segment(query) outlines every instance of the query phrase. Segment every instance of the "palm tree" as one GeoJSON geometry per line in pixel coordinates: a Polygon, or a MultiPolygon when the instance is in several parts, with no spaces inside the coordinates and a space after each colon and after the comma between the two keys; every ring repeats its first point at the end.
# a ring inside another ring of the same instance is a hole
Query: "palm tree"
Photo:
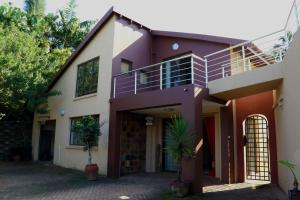
{"type": "Polygon", "coordinates": [[[25,0],[24,2],[25,6],[24,4],[24,9],[27,13],[32,14],[38,16],[43,16],[45,13],[45,0],[25,0]]]}
{"type": "Polygon", "coordinates": [[[94,23],[94,21],[87,20],[87,21],[80,22],[80,21],[76,16],[75,10],[77,5],[75,0],[70,0],[66,8],[63,9],[58,11],[58,15],[49,15],[47,16],[47,20],[51,28],[52,32],[52,41],[53,47],[51,48],[70,48],[74,50],[80,43],[85,36],[90,30],[91,27],[94,23]]]}
{"type": "Polygon", "coordinates": [[[194,152],[194,135],[190,133],[188,126],[188,123],[183,118],[175,117],[174,117],[170,123],[168,125],[168,132],[166,136],[166,150],[177,163],[177,181],[181,183],[182,165],[182,159],[185,157],[192,156],[194,152]]]}

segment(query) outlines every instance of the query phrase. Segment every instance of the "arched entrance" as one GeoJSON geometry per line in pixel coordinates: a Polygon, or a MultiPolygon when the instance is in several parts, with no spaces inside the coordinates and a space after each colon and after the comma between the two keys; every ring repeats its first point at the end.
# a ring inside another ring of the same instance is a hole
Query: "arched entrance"
{"type": "Polygon", "coordinates": [[[246,118],[244,122],[244,132],[245,154],[245,174],[246,180],[270,181],[270,168],[269,145],[269,137],[268,122],[265,116],[257,114],[251,115],[246,118]]]}

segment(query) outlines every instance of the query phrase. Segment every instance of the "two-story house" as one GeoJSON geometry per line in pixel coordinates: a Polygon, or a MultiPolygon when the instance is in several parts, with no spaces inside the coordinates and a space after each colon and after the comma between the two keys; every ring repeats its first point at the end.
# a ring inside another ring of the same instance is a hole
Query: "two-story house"
{"type": "Polygon", "coordinates": [[[60,91],[62,95],[49,97],[49,113],[43,115],[36,113],[34,117],[33,136],[33,154],[35,160],[53,160],[54,164],[82,170],[87,162],[87,156],[76,133],[71,131],[75,121],[83,116],[92,115],[101,121],[106,121],[97,145],[93,149],[93,162],[97,163],[101,174],[116,178],[126,174],[142,172],[176,171],[176,164],[165,150],[164,138],[168,131],[167,124],[172,116],[181,116],[188,121],[191,131],[196,134],[195,147],[196,159],[186,159],[183,168],[183,179],[193,181],[194,192],[202,191],[202,176],[206,175],[218,178],[224,182],[230,183],[257,180],[278,183],[276,128],[274,111],[277,100],[274,91],[282,82],[281,68],[275,64],[283,59],[287,46],[272,47],[268,49],[259,42],[204,35],[161,31],[153,30],[115,11],[111,8],[87,36],[58,73],[49,86],[49,91],[55,90],[60,91]],[[269,65],[275,65],[272,69],[269,65]]]}

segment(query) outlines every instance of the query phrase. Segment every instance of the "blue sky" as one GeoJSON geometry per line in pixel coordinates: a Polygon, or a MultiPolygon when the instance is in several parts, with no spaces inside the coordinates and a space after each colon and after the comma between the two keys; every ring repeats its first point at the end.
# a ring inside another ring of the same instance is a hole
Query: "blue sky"
{"type": "MultiPolygon", "coordinates": [[[[117,0],[77,0],[77,14],[79,18],[83,20],[88,19],[100,19],[111,6],[114,6],[116,10],[127,16],[132,18],[153,29],[206,34],[240,38],[245,39],[249,39],[263,35],[282,28],[288,15],[292,0],[184,0],[117,0]]],[[[68,0],[47,0],[47,12],[56,12],[58,8],[62,8],[67,4],[68,0]]],[[[23,0],[0,0],[0,4],[10,1],[16,6],[23,8],[23,0]]]]}

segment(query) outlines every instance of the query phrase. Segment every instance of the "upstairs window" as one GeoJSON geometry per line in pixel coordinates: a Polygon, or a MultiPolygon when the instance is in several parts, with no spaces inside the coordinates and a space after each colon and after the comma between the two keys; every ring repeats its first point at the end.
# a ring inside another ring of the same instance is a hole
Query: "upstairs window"
{"type": "Polygon", "coordinates": [[[124,59],[122,59],[121,62],[121,73],[127,73],[131,71],[132,71],[133,67],[132,66],[132,62],[124,59]]]}
{"type": "MultiPolygon", "coordinates": [[[[76,121],[80,120],[83,117],[78,117],[74,118],[71,118],[71,122],[70,137],[70,145],[82,146],[86,145],[84,143],[81,139],[80,135],[76,132],[75,133],[74,128],[76,121]]],[[[92,115],[93,118],[97,121],[99,121],[99,115],[92,115]]],[[[96,142],[91,145],[93,146],[98,146],[98,141],[99,140],[95,141],[96,142]]]]}
{"type": "Polygon", "coordinates": [[[97,57],[78,66],[77,76],[76,91],[75,97],[78,97],[90,94],[98,92],[97,91],[98,81],[99,61],[99,57],[97,57]]]}

